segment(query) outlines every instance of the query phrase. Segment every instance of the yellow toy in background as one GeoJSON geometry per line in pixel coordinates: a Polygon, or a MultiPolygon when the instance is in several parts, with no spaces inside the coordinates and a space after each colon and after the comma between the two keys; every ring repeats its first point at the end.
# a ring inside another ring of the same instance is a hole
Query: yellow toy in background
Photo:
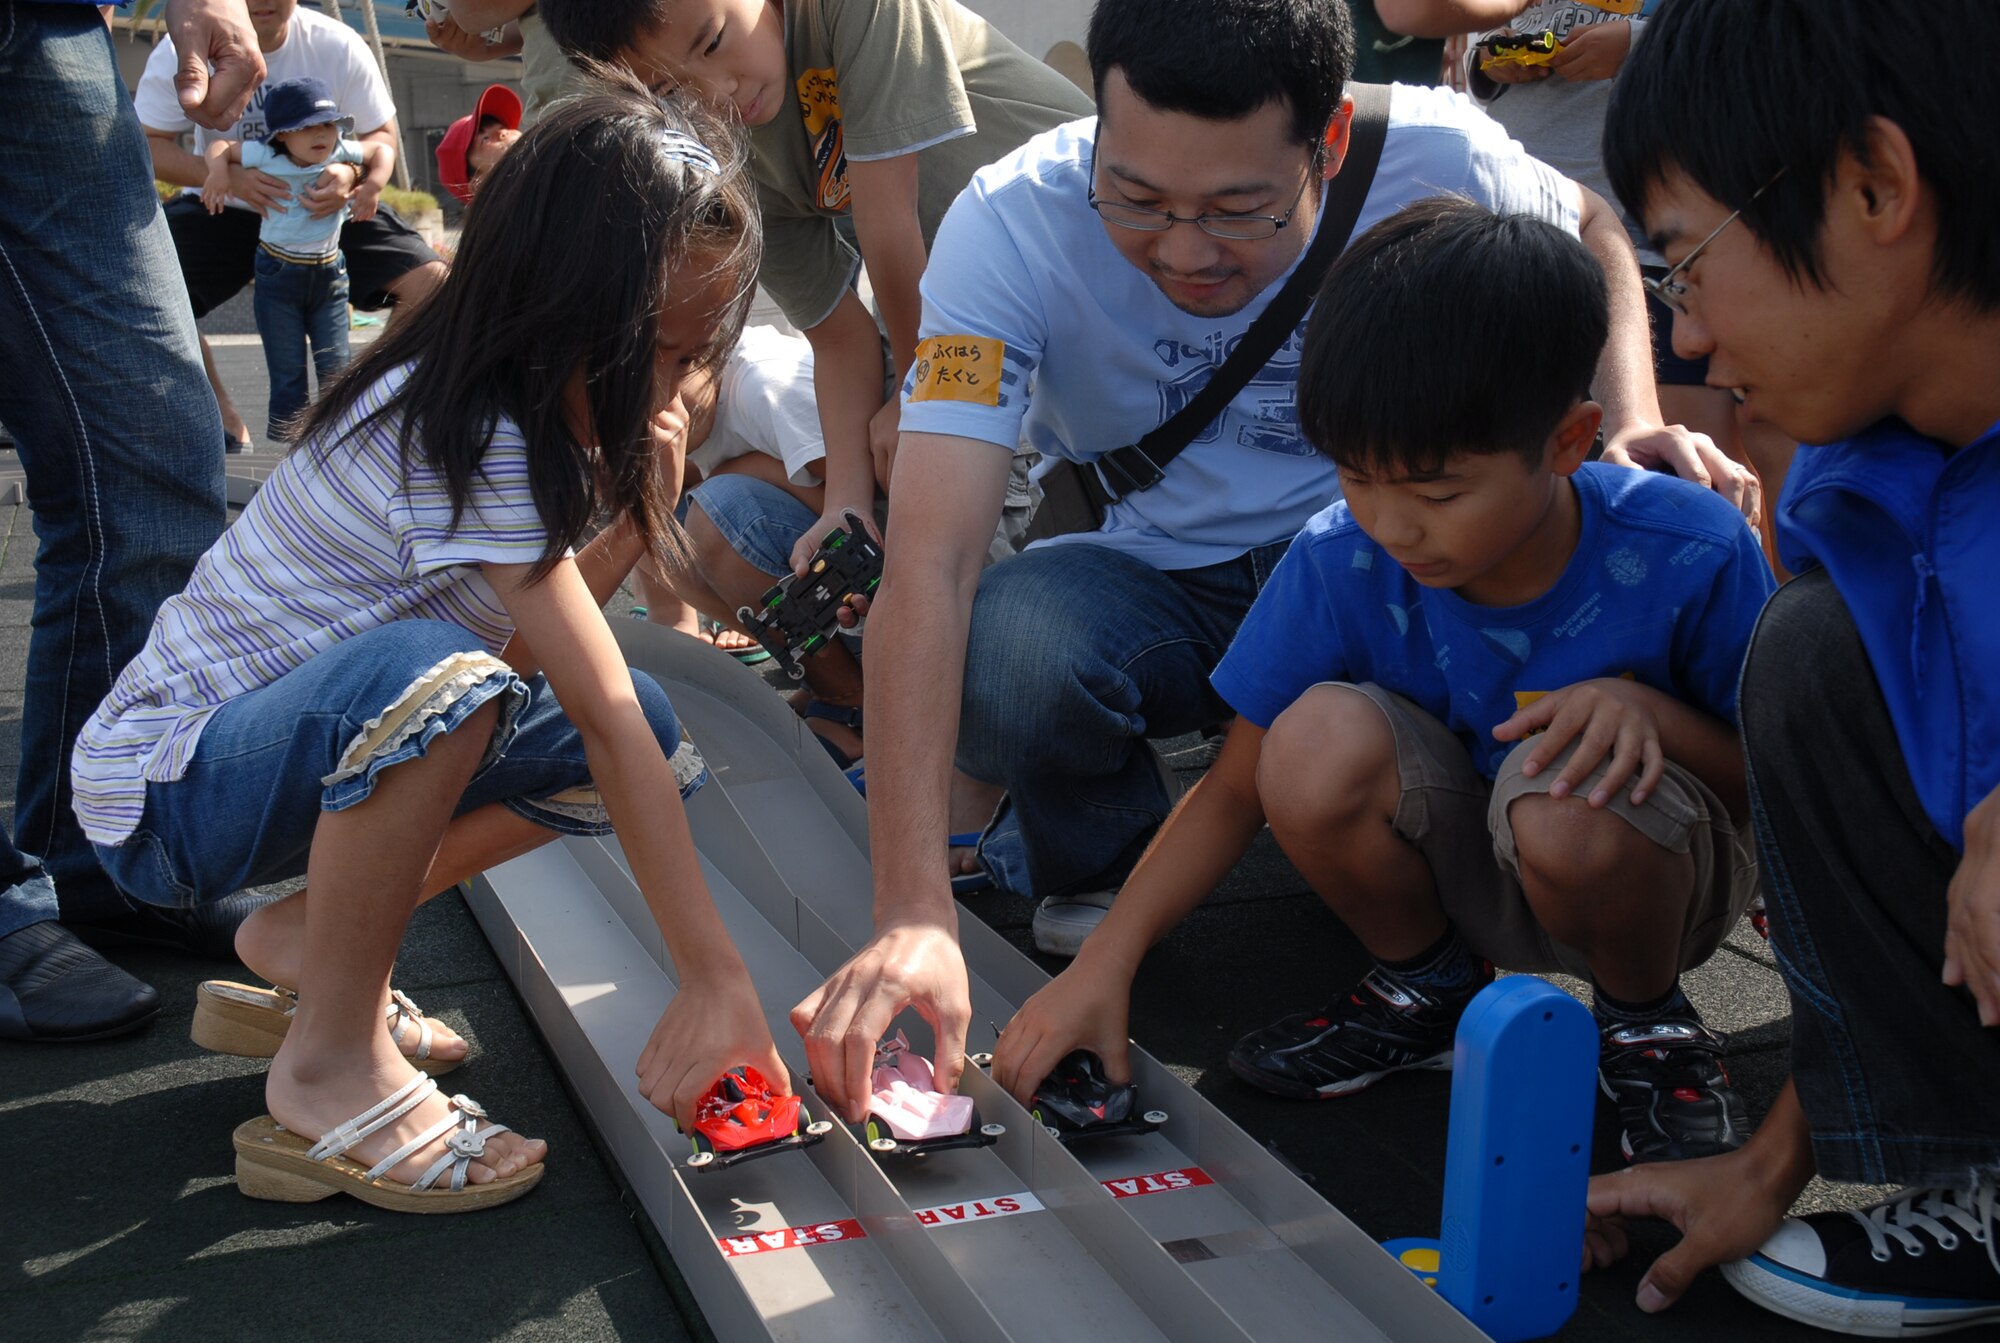
{"type": "Polygon", "coordinates": [[[1489,70],[1501,65],[1543,66],[1564,49],[1564,44],[1556,38],[1552,31],[1536,35],[1522,34],[1498,34],[1480,43],[1480,70],[1489,70]]]}

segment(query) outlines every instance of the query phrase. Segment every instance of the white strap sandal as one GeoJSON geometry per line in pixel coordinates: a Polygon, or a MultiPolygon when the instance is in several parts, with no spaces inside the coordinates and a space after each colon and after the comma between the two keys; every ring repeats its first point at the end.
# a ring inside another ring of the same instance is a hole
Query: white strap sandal
{"type": "Polygon", "coordinates": [[[538,1183],[545,1167],[539,1162],[511,1175],[483,1184],[468,1184],[470,1163],[484,1155],[488,1138],[509,1131],[506,1125],[485,1122],[488,1113],[466,1095],[450,1097],[451,1113],[373,1165],[365,1168],[344,1154],[369,1137],[401,1120],[440,1090],[434,1079],[419,1074],[388,1097],[308,1145],[304,1138],[285,1129],[267,1114],[239,1126],[232,1139],[237,1155],[236,1175],[239,1188],[248,1197],[285,1202],[311,1202],[344,1192],[383,1209],[429,1213],[469,1211],[513,1201],[538,1183]],[[442,1138],[446,1149],[413,1184],[385,1180],[387,1172],[442,1138]]]}
{"type": "MultiPolygon", "coordinates": [[[[274,1057],[287,1034],[298,1002],[296,992],[280,987],[267,988],[213,979],[199,984],[190,1036],[197,1045],[214,1052],[254,1058],[274,1057]]],[[[422,1009],[400,990],[393,990],[384,1010],[393,1040],[419,1070],[435,1077],[459,1067],[465,1060],[432,1057],[435,1034],[422,1009]],[[406,1045],[414,1027],[416,1048],[413,1054],[406,1045]]]]}

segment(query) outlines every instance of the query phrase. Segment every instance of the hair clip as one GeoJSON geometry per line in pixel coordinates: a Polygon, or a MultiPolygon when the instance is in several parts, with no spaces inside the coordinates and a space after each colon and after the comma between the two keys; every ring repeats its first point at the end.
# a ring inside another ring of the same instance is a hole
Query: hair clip
{"type": "Polygon", "coordinates": [[[702,169],[719,177],[721,166],[712,151],[698,139],[683,131],[673,128],[666,128],[660,133],[666,156],[669,160],[702,169]]]}

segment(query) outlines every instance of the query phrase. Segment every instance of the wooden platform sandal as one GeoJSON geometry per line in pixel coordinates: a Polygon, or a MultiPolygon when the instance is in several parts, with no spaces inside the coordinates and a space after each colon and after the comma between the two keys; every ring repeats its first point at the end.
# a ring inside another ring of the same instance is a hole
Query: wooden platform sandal
{"type": "Polygon", "coordinates": [[[473,1160],[483,1156],[487,1138],[510,1130],[500,1123],[482,1124],[488,1113],[465,1095],[450,1097],[451,1114],[369,1168],[343,1154],[374,1133],[398,1121],[439,1090],[436,1080],[420,1074],[381,1102],[310,1144],[266,1114],[240,1125],[231,1136],[236,1153],[236,1182],[243,1195],[262,1200],[297,1203],[311,1202],[344,1193],[386,1210],[427,1214],[463,1213],[501,1205],[523,1196],[539,1182],[546,1168],[540,1161],[512,1175],[483,1184],[468,1183],[467,1172],[473,1160]],[[404,1184],[382,1178],[404,1160],[442,1138],[446,1149],[413,1184],[404,1184]]]}
{"type": "MultiPolygon", "coordinates": [[[[273,1058],[288,1033],[297,1005],[296,992],[280,987],[269,988],[213,979],[199,984],[190,1035],[195,1044],[214,1052],[254,1058],[273,1058]]],[[[432,1058],[433,1032],[422,1009],[400,990],[393,990],[385,1011],[395,1043],[420,1071],[436,1077],[458,1068],[466,1059],[432,1058]],[[405,1046],[413,1028],[415,1032],[414,1052],[405,1046]]]]}

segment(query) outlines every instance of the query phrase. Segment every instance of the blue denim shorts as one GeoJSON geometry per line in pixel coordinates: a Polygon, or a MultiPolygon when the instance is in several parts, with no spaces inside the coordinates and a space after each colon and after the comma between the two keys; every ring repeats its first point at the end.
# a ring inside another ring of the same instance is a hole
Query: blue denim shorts
{"type": "MultiPolygon", "coordinates": [[[[455,730],[488,701],[500,701],[500,716],[484,759],[459,801],[457,815],[496,803],[545,828],[572,835],[606,834],[612,828],[588,772],[582,741],[541,675],[525,680],[486,651],[478,637],[448,622],[407,619],[358,634],[259,690],[230,700],[204,725],[188,770],[178,781],[149,783],[139,827],[119,845],[94,845],[99,860],[123,892],[150,905],[191,906],[303,873],[320,813],[347,809],[369,798],[381,771],[423,755],[438,736],[455,730]]],[[[664,691],[648,675],[633,672],[634,690],[685,798],[706,782],[706,767],[682,730],[664,691]]]]}
{"type": "Polygon", "coordinates": [[[688,493],[685,500],[699,505],[732,550],[749,564],[776,579],[792,572],[790,555],[797,542],[819,519],[810,507],[780,487],[744,474],[726,473],[710,477],[688,493]]]}

